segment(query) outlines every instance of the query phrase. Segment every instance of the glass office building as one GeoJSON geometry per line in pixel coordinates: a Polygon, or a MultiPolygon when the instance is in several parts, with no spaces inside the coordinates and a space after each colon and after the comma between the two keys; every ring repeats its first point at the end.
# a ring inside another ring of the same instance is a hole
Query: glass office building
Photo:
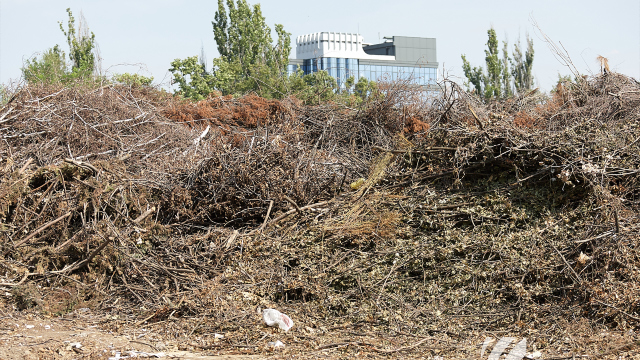
{"type": "Polygon", "coordinates": [[[386,81],[405,80],[425,86],[431,85],[435,85],[437,78],[437,68],[430,67],[412,66],[376,65],[363,63],[361,65],[359,59],[325,58],[309,59],[303,61],[302,65],[289,63],[288,68],[289,74],[296,72],[299,65],[305,75],[314,72],[325,70],[340,82],[345,80],[352,76],[356,79],[363,77],[369,80],[377,81],[384,80],[386,81]]]}
{"type": "Polygon", "coordinates": [[[404,37],[396,36],[389,38],[385,38],[385,42],[378,44],[364,44],[361,36],[357,34],[324,32],[300,36],[296,40],[296,59],[291,59],[287,69],[289,73],[297,72],[298,67],[306,74],[325,70],[341,84],[352,75],[356,80],[362,77],[375,81],[395,81],[399,80],[418,85],[428,89],[433,89],[437,79],[436,39],[430,38],[404,37]]]}

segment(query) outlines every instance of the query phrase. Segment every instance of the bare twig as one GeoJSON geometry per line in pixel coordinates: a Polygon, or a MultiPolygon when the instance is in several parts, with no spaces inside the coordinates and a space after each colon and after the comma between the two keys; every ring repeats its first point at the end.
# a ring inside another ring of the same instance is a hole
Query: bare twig
{"type": "Polygon", "coordinates": [[[68,158],[65,158],[64,161],[66,162],[74,165],[91,171],[95,174],[98,174],[98,169],[94,167],[94,166],[87,162],[80,161],[68,158]]]}
{"type": "Polygon", "coordinates": [[[22,175],[31,164],[33,162],[33,158],[29,158],[23,166],[19,169],[18,174],[18,175],[22,175]]]}
{"type": "Polygon", "coordinates": [[[302,214],[302,211],[296,203],[291,199],[287,196],[285,194],[284,199],[293,205],[298,212],[298,213],[302,214]]]}
{"type": "Polygon", "coordinates": [[[4,252],[3,256],[5,256],[14,249],[15,249],[22,245],[37,235],[51,226],[68,217],[73,213],[69,212],[59,217],[58,218],[47,223],[42,226],[25,238],[12,246],[10,249],[4,252]]]}
{"type": "Polygon", "coordinates": [[[156,211],[156,210],[155,206],[152,206],[152,207],[140,215],[140,216],[133,220],[134,223],[138,224],[142,221],[147,217],[156,211]]]}
{"type": "Polygon", "coordinates": [[[472,105],[468,105],[468,108],[471,112],[478,125],[480,129],[480,130],[484,131],[484,127],[478,116],[477,116],[475,112],[471,106],[472,105]]]}

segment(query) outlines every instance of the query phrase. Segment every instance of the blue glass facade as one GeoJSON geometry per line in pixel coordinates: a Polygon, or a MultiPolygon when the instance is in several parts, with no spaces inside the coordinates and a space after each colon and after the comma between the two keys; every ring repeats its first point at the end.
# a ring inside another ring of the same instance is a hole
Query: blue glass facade
{"type": "Polygon", "coordinates": [[[360,78],[359,74],[359,70],[358,61],[357,59],[345,59],[346,69],[346,78],[348,78],[352,76],[356,79],[360,78]]]}
{"type": "MultiPolygon", "coordinates": [[[[437,77],[437,68],[413,66],[373,65],[365,64],[369,61],[362,61],[358,59],[321,57],[316,59],[304,59],[301,68],[305,75],[322,70],[326,70],[330,76],[335,78],[341,87],[345,80],[352,76],[356,79],[363,77],[371,81],[409,81],[410,83],[424,86],[435,85],[437,77]]],[[[298,66],[289,64],[287,69],[289,74],[295,73],[298,66]]]]}

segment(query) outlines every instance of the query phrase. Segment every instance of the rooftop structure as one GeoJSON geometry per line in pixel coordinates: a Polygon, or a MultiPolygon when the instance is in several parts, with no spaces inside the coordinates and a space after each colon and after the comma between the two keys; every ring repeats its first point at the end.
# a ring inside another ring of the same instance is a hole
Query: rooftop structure
{"type": "Polygon", "coordinates": [[[305,74],[325,70],[338,81],[340,87],[349,76],[357,78],[363,77],[369,80],[380,81],[408,80],[413,83],[427,87],[435,85],[438,65],[436,54],[436,38],[428,38],[397,36],[385,38],[385,42],[378,44],[365,44],[362,35],[350,33],[320,32],[296,37],[296,59],[291,59],[288,68],[289,73],[295,72],[299,66],[305,74]]]}

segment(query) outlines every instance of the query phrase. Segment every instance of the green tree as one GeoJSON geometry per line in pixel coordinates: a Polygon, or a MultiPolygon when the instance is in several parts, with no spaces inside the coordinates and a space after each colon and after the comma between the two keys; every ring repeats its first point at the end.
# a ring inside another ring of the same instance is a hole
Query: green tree
{"type": "Polygon", "coordinates": [[[218,0],[218,9],[215,15],[215,21],[212,21],[214,37],[221,57],[228,63],[240,63],[243,74],[250,72],[253,65],[260,64],[285,72],[290,51],[290,33],[286,32],[281,24],[276,24],[275,29],[278,39],[274,46],[271,36],[271,29],[267,26],[259,4],[254,5],[252,9],[246,0],[226,0],[226,10],[223,0],[218,0]]]}
{"type": "Polygon", "coordinates": [[[90,36],[86,23],[82,16],[77,31],[75,27],[75,19],[70,8],[66,9],[69,17],[67,25],[67,30],[64,29],[62,22],[59,22],[60,29],[67,38],[67,42],[70,50],[69,57],[72,62],[72,72],[75,77],[83,77],[91,75],[95,68],[95,64],[96,60],[93,51],[95,47],[95,35],[91,31],[90,36]]]}
{"type": "Polygon", "coordinates": [[[513,92],[511,84],[511,75],[509,69],[509,61],[511,61],[508,52],[508,42],[504,40],[503,45],[502,72],[502,97],[509,97],[513,95],[513,92]]]}
{"type": "MultiPolygon", "coordinates": [[[[499,98],[503,96],[506,91],[504,90],[505,78],[505,65],[508,60],[505,58],[499,59],[498,42],[495,30],[492,27],[488,32],[487,50],[485,50],[486,73],[481,67],[476,67],[472,68],[465,55],[462,55],[463,65],[463,70],[469,82],[473,85],[477,92],[487,99],[494,98],[499,98]]],[[[506,55],[506,51],[502,52],[506,55]]]]}
{"type": "Polygon", "coordinates": [[[288,93],[295,96],[298,99],[309,105],[315,105],[328,102],[338,102],[353,105],[357,105],[373,97],[381,94],[375,81],[370,81],[363,77],[356,82],[354,77],[350,77],[346,79],[342,88],[339,88],[337,81],[325,70],[312,73],[305,75],[299,67],[297,71],[288,77],[288,93]]]}
{"type": "Polygon", "coordinates": [[[365,77],[361,77],[355,85],[354,90],[354,94],[359,101],[360,102],[365,101],[372,97],[379,96],[380,94],[376,81],[366,79],[365,77]]]}
{"type": "Polygon", "coordinates": [[[215,20],[212,21],[214,36],[220,55],[219,60],[215,61],[213,73],[216,77],[225,80],[219,89],[224,93],[228,93],[252,91],[262,91],[273,92],[273,84],[280,88],[284,88],[286,79],[286,69],[291,48],[290,43],[290,33],[286,32],[281,24],[275,24],[275,31],[278,39],[274,45],[271,35],[271,30],[266,23],[259,4],[251,6],[244,0],[226,0],[226,7],[223,0],[218,0],[218,9],[215,14],[215,20]],[[274,79],[279,79],[281,84],[274,84],[274,79]]]}
{"type": "Polygon", "coordinates": [[[527,50],[523,56],[519,41],[514,45],[513,58],[511,61],[511,71],[514,81],[514,85],[517,93],[522,93],[532,89],[533,85],[532,65],[534,57],[533,41],[527,33],[526,37],[527,41],[527,50]]]}
{"type": "Polygon", "coordinates": [[[486,80],[486,76],[483,71],[482,67],[472,67],[466,58],[466,56],[462,54],[463,65],[463,69],[464,73],[468,80],[473,86],[477,94],[484,96],[484,87],[486,80]]]}
{"type": "Polygon", "coordinates": [[[464,73],[469,82],[475,89],[478,94],[487,100],[493,98],[504,98],[514,95],[514,90],[519,93],[532,87],[533,83],[531,72],[533,60],[533,42],[527,36],[528,48],[523,59],[520,48],[519,41],[515,46],[511,58],[508,53],[508,43],[503,41],[502,58],[500,58],[498,50],[498,41],[495,30],[492,27],[488,32],[487,50],[485,50],[486,73],[482,67],[472,67],[464,54],[462,56],[464,73]]]}
{"type": "Polygon", "coordinates": [[[180,89],[175,92],[186,98],[190,98],[197,101],[204,99],[215,90],[215,80],[213,76],[206,71],[204,64],[199,63],[197,56],[193,56],[186,59],[176,59],[172,62],[169,70],[173,75],[172,83],[177,83],[180,89]]]}
{"type": "Polygon", "coordinates": [[[492,27],[488,32],[489,39],[486,45],[488,48],[485,52],[485,59],[487,70],[487,76],[485,82],[485,98],[494,97],[499,98],[501,95],[503,67],[498,55],[498,42],[495,30],[492,27]]]}
{"type": "Polygon", "coordinates": [[[65,54],[57,44],[46,51],[38,58],[27,60],[21,70],[25,80],[31,83],[37,82],[48,83],[67,82],[79,78],[89,78],[94,71],[96,62],[96,57],[94,53],[95,45],[95,35],[89,32],[83,17],[81,17],[78,27],[75,26],[75,19],[70,9],[66,8],[69,18],[67,24],[67,30],[63,27],[63,23],[59,21],[59,26],[64,35],[66,36],[69,47],[69,57],[71,61],[71,70],[65,60],[65,54]]]}
{"type": "Polygon", "coordinates": [[[214,35],[220,56],[213,60],[213,68],[209,73],[201,55],[199,64],[196,56],[183,60],[175,59],[170,70],[174,77],[173,82],[179,85],[178,93],[195,100],[203,99],[216,89],[223,94],[241,95],[250,91],[267,98],[281,98],[287,95],[290,85],[286,69],[291,48],[290,43],[290,36],[279,23],[275,25],[275,31],[278,37],[274,45],[270,29],[267,25],[259,4],[251,6],[244,0],[218,0],[218,9],[212,22],[214,35]]]}
{"type": "Polygon", "coordinates": [[[27,60],[24,66],[21,68],[23,77],[28,83],[57,83],[62,82],[67,79],[68,74],[67,65],[65,61],[65,56],[64,52],[60,50],[59,46],[55,45],[54,47],[47,50],[38,58],[27,60]]]}
{"type": "Polygon", "coordinates": [[[304,75],[304,86],[298,94],[309,104],[318,104],[335,100],[339,91],[337,82],[335,78],[329,75],[329,73],[325,70],[324,70],[304,75]]]}

